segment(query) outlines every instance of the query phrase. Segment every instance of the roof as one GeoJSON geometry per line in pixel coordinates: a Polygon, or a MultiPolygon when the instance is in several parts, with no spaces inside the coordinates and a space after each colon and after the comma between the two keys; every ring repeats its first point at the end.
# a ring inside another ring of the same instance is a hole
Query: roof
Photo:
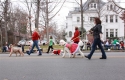
{"type": "MultiPolygon", "coordinates": [[[[83,5],[83,11],[86,12],[96,12],[96,8],[95,10],[89,10],[89,4],[94,3],[100,4],[98,6],[97,4],[97,9],[99,9],[103,7],[106,3],[101,0],[87,0],[83,5]]],[[[73,13],[77,13],[82,11],[81,10],[80,7],[75,7],[73,11],[70,11],[67,17],[71,17],[72,12],[73,13]]]]}

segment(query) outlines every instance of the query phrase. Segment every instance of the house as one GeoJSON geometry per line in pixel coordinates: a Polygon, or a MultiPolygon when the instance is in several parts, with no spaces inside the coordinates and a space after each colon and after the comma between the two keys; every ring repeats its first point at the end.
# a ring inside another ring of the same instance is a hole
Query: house
{"type": "MultiPolygon", "coordinates": [[[[118,14],[113,11],[115,9],[117,9],[113,3],[111,2],[104,2],[101,0],[87,0],[83,5],[83,17],[84,23],[83,21],[83,26],[86,31],[90,30],[94,25],[93,19],[96,17],[100,17],[100,18],[102,22],[102,24],[103,40],[107,40],[105,39],[108,38],[113,39],[117,37],[121,39],[123,39],[125,35],[124,34],[124,24],[122,20],[120,18],[122,12],[118,14]]],[[[75,26],[79,27],[79,31],[81,28],[81,11],[79,5],[78,7],[74,7],[74,10],[73,10],[69,12],[67,17],[66,18],[66,25],[65,30],[67,31],[65,31],[67,35],[65,36],[67,40],[70,40],[73,35],[75,30],[75,26]]],[[[86,35],[86,39],[87,41],[87,37],[86,35]]]]}

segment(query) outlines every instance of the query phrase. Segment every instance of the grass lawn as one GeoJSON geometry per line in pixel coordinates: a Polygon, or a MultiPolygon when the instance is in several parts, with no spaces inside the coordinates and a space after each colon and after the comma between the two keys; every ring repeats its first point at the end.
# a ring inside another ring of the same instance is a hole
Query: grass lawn
{"type": "MultiPolygon", "coordinates": [[[[48,46],[49,45],[46,45],[42,46],[44,45],[40,46],[43,50],[43,52],[47,52],[48,46]]],[[[63,49],[63,46],[57,45],[53,45],[53,48],[56,49],[63,49]]],[[[24,47],[25,51],[28,50],[28,46],[26,46],[24,47]]],[[[36,50],[36,47],[35,48],[36,50]]]]}

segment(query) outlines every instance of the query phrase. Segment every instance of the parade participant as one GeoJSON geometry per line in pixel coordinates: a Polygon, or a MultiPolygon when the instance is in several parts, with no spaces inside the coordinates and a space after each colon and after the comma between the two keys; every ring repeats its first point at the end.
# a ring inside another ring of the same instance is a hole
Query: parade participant
{"type": "Polygon", "coordinates": [[[32,47],[28,54],[29,55],[30,55],[36,45],[37,50],[38,48],[39,53],[38,57],[39,56],[43,55],[42,54],[41,50],[39,49],[38,40],[39,38],[40,40],[40,36],[37,28],[35,28],[35,30],[33,32],[31,38],[32,36],[33,43],[32,47]]]}
{"type": "Polygon", "coordinates": [[[107,58],[104,50],[102,46],[101,40],[102,36],[102,31],[101,20],[99,18],[95,18],[94,21],[95,25],[92,29],[91,27],[91,30],[93,33],[94,40],[92,46],[91,51],[89,55],[85,56],[86,58],[91,59],[92,56],[95,50],[97,45],[99,45],[97,46],[101,49],[102,55],[103,56],[99,59],[106,59],[107,58]]]}
{"type": "Polygon", "coordinates": [[[79,43],[79,39],[80,33],[77,26],[76,28],[75,26],[75,30],[74,35],[71,39],[71,40],[75,41],[73,42],[78,44],[79,43]]]}
{"type": "Polygon", "coordinates": [[[53,52],[53,40],[51,35],[50,37],[48,49],[46,53],[49,53],[50,49],[51,48],[53,52]]]}

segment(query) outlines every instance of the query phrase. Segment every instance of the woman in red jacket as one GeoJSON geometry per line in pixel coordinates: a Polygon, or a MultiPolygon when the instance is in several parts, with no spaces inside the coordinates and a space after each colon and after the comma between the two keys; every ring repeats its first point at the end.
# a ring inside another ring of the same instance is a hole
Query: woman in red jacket
{"type": "Polygon", "coordinates": [[[33,44],[31,49],[28,54],[29,55],[30,55],[36,45],[37,50],[38,48],[39,53],[38,57],[39,56],[43,55],[42,54],[41,50],[39,49],[38,40],[39,38],[40,40],[40,36],[38,32],[38,31],[37,27],[32,34],[32,36],[33,44]]]}
{"type": "Polygon", "coordinates": [[[73,42],[78,44],[79,43],[79,39],[80,33],[77,26],[76,28],[75,26],[75,30],[74,35],[71,39],[71,40],[75,41],[73,42]]]}

